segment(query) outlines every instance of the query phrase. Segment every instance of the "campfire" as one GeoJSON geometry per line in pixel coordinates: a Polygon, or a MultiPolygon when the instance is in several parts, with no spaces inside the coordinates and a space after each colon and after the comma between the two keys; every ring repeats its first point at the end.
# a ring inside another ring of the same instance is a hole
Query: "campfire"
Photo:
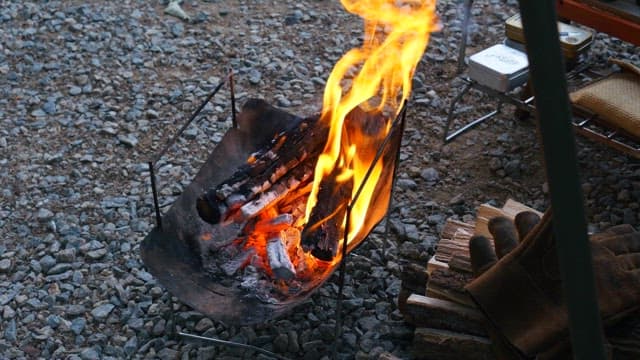
{"type": "Polygon", "coordinates": [[[398,120],[411,90],[413,72],[423,53],[434,25],[434,3],[430,1],[342,0],[345,9],[364,18],[365,35],[363,45],[346,53],[335,66],[327,82],[321,115],[301,118],[272,107],[262,100],[249,100],[237,117],[237,127],[230,130],[216,147],[194,180],[163,218],[162,229],[155,229],[143,243],[143,259],[152,272],[177,296],[197,309],[216,318],[246,323],[260,321],[277,316],[302,300],[327,279],[343,256],[361,243],[384,216],[389,203],[402,133],[402,122],[398,120]]]}

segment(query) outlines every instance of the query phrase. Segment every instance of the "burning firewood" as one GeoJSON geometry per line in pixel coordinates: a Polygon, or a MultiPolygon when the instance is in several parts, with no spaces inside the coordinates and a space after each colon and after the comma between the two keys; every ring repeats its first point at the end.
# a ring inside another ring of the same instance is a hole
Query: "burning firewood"
{"type": "Polygon", "coordinates": [[[295,190],[303,183],[307,182],[311,177],[313,173],[313,163],[307,161],[306,163],[292,170],[283,178],[274,184],[266,191],[255,197],[254,200],[247,202],[239,208],[238,220],[246,220],[256,216],[259,212],[281,199],[289,193],[295,190]]]}
{"type": "Polygon", "coordinates": [[[279,134],[268,146],[253,154],[248,160],[246,164],[242,166],[228,179],[219,185],[210,189],[197,199],[197,209],[201,218],[208,223],[215,224],[230,220],[237,220],[241,221],[256,215],[260,210],[300,184],[302,179],[306,179],[312,173],[313,165],[321,150],[327,129],[313,118],[309,118],[302,122],[296,127],[284,133],[279,134]],[[239,211],[240,219],[232,219],[239,211]],[[305,165],[303,170],[297,170],[301,164],[305,165]]]}
{"type": "Polygon", "coordinates": [[[336,168],[330,175],[323,179],[318,192],[318,201],[312,211],[308,222],[303,230],[301,243],[305,251],[311,251],[312,255],[321,260],[330,261],[335,257],[337,253],[339,240],[343,238],[343,223],[346,213],[348,204],[351,198],[353,184],[351,180],[339,182],[338,177],[340,169],[336,168]]]}
{"type": "MultiPolygon", "coordinates": [[[[305,251],[311,251],[312,255],[321,260],[330,261],[336,256],[339,240],[344,237],[343,222],[356,185],[353,178],[346,180],[338,181],[338,177],[343,177],[344,168],[335,167],[330,175],[322,179],[317,196],[318,201],[311,213],[308,224],[304,228],[302,236],[302,244],[305,251]]],[[[370,166],[374,159],[376,151],[383,143],[387,119],[378,111],[368,112],[358,107],[349,112],[344,125],[344,141],[358,144],[358,161],[365,162],[370,166]]]]}

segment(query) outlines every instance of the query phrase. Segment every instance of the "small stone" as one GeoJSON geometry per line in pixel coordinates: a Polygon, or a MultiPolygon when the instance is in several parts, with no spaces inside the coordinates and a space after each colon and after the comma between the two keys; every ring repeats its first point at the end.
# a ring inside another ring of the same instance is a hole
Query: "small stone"
{"type": "Polygon", "coordinates": [[[360,327],[366,332],[367,331],[373,330],[380,322],[375,316],[367,316],[369,317],[364,317],[359,319],[357,322],[360,327]]]}
{"type": "Polygon", "coordinates": [[[52,315],[54,314],[47,316],[47,325],[51,327],[53,329],[55,329],[59,327],[62,321],[62,319],[57,315],[52,315]]]}
{"type": "Polygon", "coordinates": [[[88,257],[95,260],[98,259],[99,259],[106,255],[108,251],[106,248],[100,248],[102,249],[93,250],[86,253],[87,257],[88,257]]]}
{"type": "Polygon", "coordinates": [[[8,273],[10,272],[12,267],[12,263],[11,259],[4,259],[0,260],[0,273],[8,273]]]}
{"type": "Polygon", "coordinates": [[[288,348],[289,352],[294,353],[298,353],[300,349],[300,347],[298,337],[298,333],[295,331],[289,331],[288,334],[288,348]]]}
{"type": "Polygon", "coordinates": [[[438,171],[434,168],[431,168],[431,167],[424,170],[420,173],[420,176],[425,180],[429,182],[436,182],[439,180],[439,176],[438,171]]]}
{"type": "Polygon", "coordinates": [[[47,275],[54,275],[63,273],[68,271],[72,268],[72,264],[66,263],[58,263],[52,267],[47,271],[47,275]]]}
{"type": "Polygon", "coordinates": [[[348,332],[350,333],[345,333],[343,336],[343,338],[346,344],[350,346],[350,347],[354,349],[357,348],[357,337],[354,333],[348,332]]]}
{"type": "Polygon", "coordinates": [[[169,348],[165,348],[161,350],[155,355],[160,359],[163,360],[173,360],[178,358],[179,351],[169,348]]]}
{"type": "Polygon", "coordinates": [[[400,189],[409,190],[416,190],[418,187],[417,183],[411,179],[402,178],[398,178],[400,179],[397,179],[396,184],[400,189]]]}
{"type": "Polygon", "coordinates": [[[161,318],[155,323],[152,330],[152,334],[155,336],[159,336],[163,334],[165,330],[166,322],[166,320],[161,318]]]}
{"type": "Polygon", "coordinates": [[[492,157],[489,161],[489,169],[493,171],[496,171],[502,167],[502,161],[497,157],[492,157]]]}
{"type": "Polygon", "coordinates": [[[126,134],[128,135],[119,135],[118,138],[119,142],[130,147],[135,147],[138,143],[139,141],[135,135],[131,134],[126,134]]]}
{"type": "Polygon", "coordinates": [[[363,298],[354,298],[343,301],[343,305],[344,305],[346,310],[349,311],[358,309],[363,307],[364,302],[363,298]]]}
{"type": "Polygon", "coordinates": [[[104,320],[111,312],[114,308],[116,306],[110,303],[106,303],[98,306],[91,311],[91,315],[97,320],[104,320]]]}
{"type": "Polygon", "coordinates": [[[208,318],[203,318],[195,325],[194,329],[199,332],[203,332],[207,330],[213,326],[213,321],[208,318]]]}
{"type": "Polygon", "coordinates": [[[31,112],[31,114],[32,116],[37,117],[42,117],[46,116],[46,114],[44,110],[40,109],[37,109],[31,112]]]}
{"type": "Polygon", "coordinates": [[[39,220],[44,222],[48,221],[52,219],[54,215],[54,213],[49,210],[44,208],[40,208],[37,213],[36,215],[39,220]]]}
{"type": "Polygon", "coordinates": [[[145,114],[148,120],[149,119],[158,119],[159,117],[159,113],[156,111],[152,109],[150,109],[146,111],[145,114]]]}
{"type": "Polygon", "coordinates": [[[101,357],[99,352],[94,348],[87,348],[80,352],[80,358],[83,360],[91,360],[100,359],[101,357]]]}
{"type": "Polygon", "coordinates": [[[2,316],[5,319],[10,319],[14,317],[16,313],[14,309],[7,305],[5,305],[3,309],[2,316]]]}
{"type": "Polygon", "coordinates": [[[135,335],[130,338],[126,342],[123,347],[124,352],[129,356],[130,356],[136,352],[138,348],[138,343],[137,338],[135,335]]]}
{"type": "Polygon", "coordinates": [[[55,114],[57,110],[55,102],[48,101],[42,105],[42,110],[48,114],[50,115],[55,114]]]}
{"type": "Polygon", "coordinates": [[[6,322],[6,327],[4,331],[4,339],[10,342],[15,342],[17,339],[17,331],[15,319],[11,319],[7,324],[6,322]]]}
{"type": "Polygon", "coordinates": [[[74,248],[70,248],[68,249],[60,250],[56,255],[56,261],[58,262],[67,263],[71,263],[75,261],[76,257],[76,249],[74,248]]]}
{"type": "Polygon", "coordinates": [[[506,174],[507,175],[513,178],[517,178],[520,177],[521,172],[520,165],[520,161],[516,159],[508,161],[507,161],[504,166],[504,170],[506,174]]]}
{"type": "Polygon", "coordinates": [[[249,72],[249,78],[248,78],[250,83],[256,85],[260,83],[262,74],[257,70],[255,69],[251,69],[249,72]]]}
{"type": "Polygon", "coordinates": [[[183,34],[184,30],[184,27],[182,23],[176,22],[171,27],[171,32],[175,37],[179,37],[183,34]]]}
{"type": "Polygon", "coordinates": [[[289,107],[291,106],[291,102],[285,97],[283,96],[279,96],[277,99],[277,105],[281,107],[289,107]]]}
{"type": "Polygon", "coordinates": [[[276,352],[282,353],[287,351],[289,343],[289,338],[287,334],[279,334],[273,341],[274,348],[276,352]]]}
{"type": "Polygon", "coordinates": [[[56,263],[56,261],[53,257],[49,255],[45,255],[44,257],[39,260],[39,264],[43,272],[47,273],[49,269],[53,267],[56,263]]]}
{"type": "Polygon", "coordinates": [[[76,96],[82,93],[82,88],[78,86],[72,86],[69,91],[69,94],[73,96],[76,96]]]}
{"type": "Polygon", "coordinates": [[[75,319],[71,322],[70,330],[76,335],[80,335],[83,331],[86,325],[86,321],[84,317],[80,317],[75,319]]]}

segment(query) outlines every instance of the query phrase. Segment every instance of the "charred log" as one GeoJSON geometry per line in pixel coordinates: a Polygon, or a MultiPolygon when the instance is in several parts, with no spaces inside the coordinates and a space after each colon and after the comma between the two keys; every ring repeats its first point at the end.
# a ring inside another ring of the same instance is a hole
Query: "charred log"
{"type": "Polygon", "coordinates": [[[327,128],[318,122],[316,118],[307,118],[296,127],[277,135],[270,144],[250,156],[246,164],[242,165],[232,176],[217,186],[208,190],[198,198],[196,206],[200,217],[208,223],[215,224],[229,220],[240,210],[242,215],[242,220],[255,215],[257,211],[283,194],[287,192],[289,187],[298,185],[304,177],[312,173],[315,162],[322,149],[323,142],[326,137],[327,128]],[[305,169],[294,171],[299,168],[301,163],[305,169]],[[275,185],[280,185],[270,192],[275,185]]]}
{"type": "Polygon", "coordinates": [[[308,222],[303,230],[301,244],[305,251],[311,251],[312,255],[321,260],[330,261],[335,257],[337,253],[339,240],[343,238],[343,223],[345,218],[348,205],[351,198],[353,183],[351,179],[344,181],[338,181],[340,169],[335,168],[331,174],[323,179],[319,187],[317,198],[318,200],[312,211],[308,222]]]}
{"type": "Polygon", "coordinates": [[[259,194],[251,201],[246,202],[239,207],[237,215],[229,213],[228,217],[234,217],[239,221],[245,221],[255,216],[264,209],[280,200],[291,192],[296,190],[302,184],[306,183],[312,178],[313,170],[313,163],[308,161],[286,174],[286,176],[275,183],[266,191],[259,194]]]}

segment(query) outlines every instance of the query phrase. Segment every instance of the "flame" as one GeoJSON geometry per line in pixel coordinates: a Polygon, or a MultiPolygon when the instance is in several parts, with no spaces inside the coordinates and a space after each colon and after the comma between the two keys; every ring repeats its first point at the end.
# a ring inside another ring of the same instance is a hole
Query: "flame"
{"type": "MultiPolygon", "coordinates": [[[[338,171],[337,181],[351,181],[353,185],[352,199],[363,183],[365,175],[372,164],[376,148],[370,148],[390,131],[392,121],[399,113],[404,102],[409,96],[415,69],[427,46],[430,32],[436,29],[435,0],[340,0],[346,10],[363,18],[365,34],[362,46],[350,50],[337,62],[328,79],[324,94],[321,120],[329,125],[328,140],[315,168],[314,182],[306,209],[306,221],[310,216],[311,212],[318,200],[317,196],[322,179],[338,171]],[[344,122],[352,120],[346,116],[358,107],[368,113],[384,114],[385,122],[378,133],[373,134],[374,142],[367,138],[373,136],[365,131],[356,132],[345,130],[350,126],[344,122]]],[[[378,160],[356,202],[351,205],[351,221],[349,225],[348,241],[352,241],[360,232],[365,222],[369,206],[384,165],[378,160]]]]}

